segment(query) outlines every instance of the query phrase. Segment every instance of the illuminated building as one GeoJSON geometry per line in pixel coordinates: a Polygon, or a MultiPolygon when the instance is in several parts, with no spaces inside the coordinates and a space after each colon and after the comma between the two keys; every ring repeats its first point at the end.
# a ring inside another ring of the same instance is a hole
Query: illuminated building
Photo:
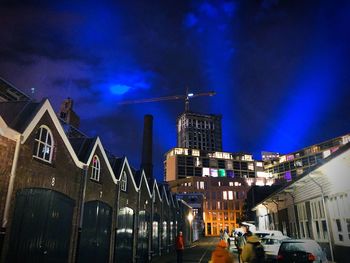
{"type": "Polygon", "coordinates": [[[203,150],[214,151],[222,151],[222,136],[221,119],[221,115],[216,115],[202,114],[190,112],[186,111],[177,118],[177,143],[178,147],[182,147],[186,148],[203,150]]]}
{"type": "Polygon", "coordinates": [[[300,175],[304,173],[308,169],[309,169],[317,164],[322,163],[324,159],[337,151],[346,144],[350,142],[350,134],[345,135],[317,144],[307,147],[298,151],[283,155],[274,153],[269,153],[263,152],[264,168],[265,172],[275,179],[279,179],[289,181],[296,179],[300,175]]]}
{"type": "MultiPolygon", "coordinates": [[[[322,248],[326,252],[328,260],[332,262],[349,262],[348,256],[350,248],[350,185],[349,181],[350,153],[350,144],[343,141],[339,141],[340,138],[348,139],[350,136],[343,136],[321,144],[316,145],[320,150],[323,149],[324,157],[323,161],[304,170],[304,172],[291,181],[286,183],[279,189],[262,200],[255,204],[254,210],[256,214],[257,227],[261,230],[281,230],[283,234],[293,238],[314,239],[322,248]],[[328,148],[339,147],[334,153],[327,155],[332,151],[328,148]]],[[[311,149],[315,146],[306,148],[311,149]]]]}
{"type": "Polygon", "coordinates": [[[263,168],[263,163],[258,161],[254,161],[251,154],[238,153],[214,152],[183,148],[173,148],[166,154],[165,167],[165,179],[168,183],[171,191],[180,194],[187,194],[200,193],[204,195],[203,210],[203,217],[206,236],[218,236],[221,229],[226,229],[230,232],[237,227],[243,212],[243,205],[245,201],[247,192],[251,185],[271,185],[274,181],[266,177],[263,168]]]}

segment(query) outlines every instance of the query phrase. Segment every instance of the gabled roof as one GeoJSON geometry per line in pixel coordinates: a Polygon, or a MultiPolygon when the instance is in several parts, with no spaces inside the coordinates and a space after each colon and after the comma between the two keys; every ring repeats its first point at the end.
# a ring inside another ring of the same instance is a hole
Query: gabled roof
{"type": "Polygon", "coordinates": [[[176,194],[174,194],[170,193],[171,197],[173,203],[175,208],[179,208],[179,205],[177,201],[176,194]]]}
{"type": "Polygon", "coordinates": [[[8,126],[1,116],[0,117],[0,135],[4,136],[12,140],[18,140],[20,135],[21,134],[14,130],[9,127],[8,126]]]}
{"type": "Polygon", "coordinates": [[[45,113],[48,113],[66,147],[72,158],[74,162],[79,168],[83,168],[84,163],[79,160],[64,131],[49,101],[46,99],[40,103],[30,102],[4,102],[0,103],[0,114],[3,119],[9,127],[18,132],[22,134],[22,138],[21,143],[24,144],[30,135],[36,127],[42,118],[45,113]],[[13,109],[13,113],[9,112],[13,109]]]}
{"type": "Polygon", "coordinates": [[[137,190],[138,192],[138,188],[134,179],[134,176],[127,159],[126,157],[121,157],[123,158],[116,158],[116,159],[113,164],[112,169],[114,172],[117,181],[120,181],[122,174],[122,173],[124,170],[124,169],[128,170],[132,181],[136,192],[137,190]]]}
{"type": "Polygon", "coordinates": [[[162,184],[161,186],[160,184],[162,195],[163,198],[162,198],[164,202],[164,198],[168,206],[169,206],[170,203],[169,202],[167,192],[165,186],[162,184]]]}
{"type": "Polygon", "coordinates": [[[175,205],[172,193],[169,191],[168,194],[168,199],[171,206],[175,208],[175,205]]]}
{"type": "MultiPolygon", "coordinates": [[[[84,162],[88,165],[91,162],[93,157],[95,154],[97,147],[99,147],[108,169],[114,183],[117,184],[117,179],[110,163],[106,153],[101,142],[99,137],[98,136],[95,140],[94,138],[94,143],[86,162],[84,162]]],[[[89,146],[91,146],[90,144],[89,146]]]]}
{"type": "Polygon", "coordinates": [[[155,196],[158,195],[159,200],[162,201],[162,199],[161,195],[159,191],[158,185],[156,179],[154,179],[153,188],[152,187],[153,191],[152,192],[153,202],[155,202],[155,196]]]}
{"type": "Polygon", "coordinates": [[[0,114],[9,127],[23,134],[24,129],[28,126],[30,122],[34,117],[45,102],[44,99],[41,103],[30,101],[22,101],[0,102],[0,114]]]}
{"type": "Polygon", "coordinates": [[[150,198],[152,198],[152,194],[150,190],[149,185],[147,181],[147,179],[143,169],[142,170],[137,172],[138,176],[136,177],[139,177],[139,189],[141,192],[141,188],[142,184],[145,184],[150,198]]]}
{"type": "Polygon", "coordinates": [[[80,161],[87,163],[87,161],[91,153],[96,142],[97,137],[93,138],[69,138],[69,140],[72,146],[80,161]]]}

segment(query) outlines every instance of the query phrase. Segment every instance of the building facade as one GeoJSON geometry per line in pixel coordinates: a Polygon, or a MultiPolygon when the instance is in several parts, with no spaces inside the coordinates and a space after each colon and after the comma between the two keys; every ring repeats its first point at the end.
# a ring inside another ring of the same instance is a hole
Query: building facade
{"type": "Polygon", "coordinates": [[[177,146],[179,147],[195,149],[211,151],[222,151],[222,138],[221,115],[212,115],[195,113],[186,111],[177,118],[177,146]]]}
{"type": "MultiPolygon", "coordinates": [[[[285,235],[296,238],[309,238],[313,239],[319,243],[327,253],[327,257],[330,261],[343,263],[348,262],[348,253],[350,249],[350,182],[349,178],[350,164],[350,144],[346,144],[331,155],[323,159],[323,162],[311,167],[303,173],[263,200],[254,207],[256,214],[256,223],[259,230],[270,229],[282,230],[285,235]]],[[[324,149],[323,154],[328,155],[329,149],[324,149]]]]}
{"type": "Polygon", "coordinates": [[[317,144],[307,147],[298,151],[286,154],[281,155],[277,153],[268,152],[263,153],[264,167],[265,172],[269,174],[270,177],[280,180],[290,181],[296,178],[307,170],[316,165],[323,162],[323,160],[329,156],[334,153],[345,145],[350,142],[350,134],[345,135],[317,144]]]}
{"type": "Polygon", "coordinates": [[[219,235],[221,229],[225,229],[230,232],[237,227],[242,217],[247,192],[251,185],[273,185],[273,180],[267,177],[263,170],[263,163],[260,161],[254,161],[251,154],[238,153],[214,152],[194,149],[182,148],[174,148],[165,154],[166,159],[164,163],[165,171],[165,179],[168,183],[172,192],[179,194],[185,194],[190,196],[196,194],[200,194],[204,196],[201,211],[203,211],[201,215],[197,214],[199,221],[202,219],[204,223],[204,234],[207,236],[215,236],[219,235]]]}
{"type": "Polygon", "coordinates": [[[165,154],[164,168],[165,176],[165,181],[170,181],[194,176],[199,177],[216,177],[239,178],[261,178],[261,184],[264,185],[266,181],[266,175],[263,168],[263,162],[253,160],[252,154],[223,152],[213,151],[207,151],[195,149],[183,148],[173,148],[165,154]]]}
{"type": "Polygon", "coordinates": [[[162,196],[155,180],[151,188],[143,172],[138,184],[135,180],[135,171],[130,168],[126,158],[117,158],[106,152],[99,138],[87,138],[81,133],[73,138],[68,137],[70,129],[66,129],[68,124],[63,124],[57,116],[48,100],[44,100],[40,103],[14,100],[0,103],[0,201],[0,218],[1,222],[0,241],[0,262],[37,262],[41,261],[64,262],[138,262],[146,255],[145,261],[168,251],[174,244],[175,235],[180,226],[186,228],[187,216],[192,212],[191,208],[176,202],[167,190],[162,188],[162,196]],[[166,212],[175,209],[173,214],[166,212]]]}

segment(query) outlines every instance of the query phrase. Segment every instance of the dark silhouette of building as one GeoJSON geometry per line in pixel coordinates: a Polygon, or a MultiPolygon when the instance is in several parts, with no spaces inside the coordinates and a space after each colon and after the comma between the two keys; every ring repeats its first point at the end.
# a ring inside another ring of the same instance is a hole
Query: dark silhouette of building
{"type": "Polygon", "coordinates": [[[177,141],[178,147],[211,151],[222,151],[222,136],[221,115],[202,114],[191,112],[186,111],[177,118],[177,141]]]}

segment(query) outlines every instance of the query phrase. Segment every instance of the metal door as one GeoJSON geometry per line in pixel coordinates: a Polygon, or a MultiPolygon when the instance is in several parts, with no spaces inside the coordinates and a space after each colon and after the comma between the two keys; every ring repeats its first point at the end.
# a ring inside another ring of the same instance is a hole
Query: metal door
{"type": "Polygon", "coordinates": [[[128,207],[124,207],[119,210],[118,214],[118,218],[116,238],[115,262],[132,262],[133,242],[133,238],[134,216],[134,210],[128,207]]]}
{"type": "Polygon", "coordinates": [[[149,229],[149,225],[150,217],[149,213],[144,210],[139,212],[139,222],[138,243],[138,249],[137,254],[138,258],[137,262],[148,262],[148,247],[149,229]]]}
{"type": "Polygon", "coordinates": [[[155,213],[153,217],[152,228],[152,246],[153,256],[155,256],[159,255],[159,245],[160,227],[160,218],[159,214],[155,213]]]}
{"type": "Polygon", "coordinates": [[[68,257],[72,224],[72,218],[74,205],[75,201],[60,193],[47,189],[32,188],[30,189],[24,189],[17,192],[13,220],[11,228],[9,249],[8,258],[8,262],[68,262],[68,257]]]}
{"type": "Polygon", "coordinates": [[[91,201],[85,203],[84,208],[84,213],[82,230],[80,242],[78,261],[81,262],[109,262],[110,237],[111,231],[112,209],[108,204],[98,201],[91,201]]]}

